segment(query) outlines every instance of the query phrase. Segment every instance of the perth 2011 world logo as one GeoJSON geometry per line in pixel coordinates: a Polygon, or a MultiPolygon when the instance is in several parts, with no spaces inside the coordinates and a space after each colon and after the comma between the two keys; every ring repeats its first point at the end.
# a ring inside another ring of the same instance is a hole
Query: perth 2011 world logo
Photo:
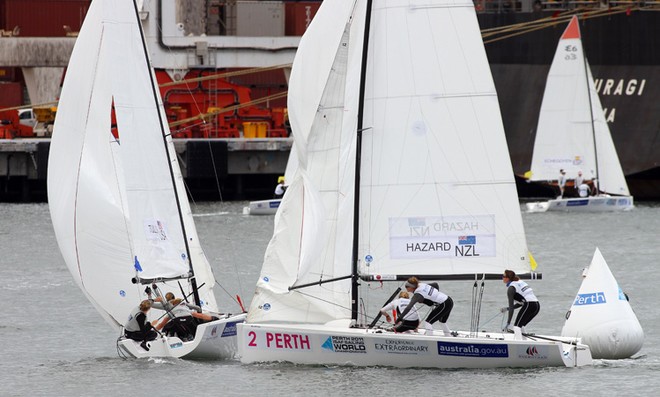
{"type": "Polygon", "coordinates": [[[360,337],[334,336],[329,336],[321,346],[325,350],[341,353],[366,353],[366,347],[364,342],[364,338],[360,337]]]}

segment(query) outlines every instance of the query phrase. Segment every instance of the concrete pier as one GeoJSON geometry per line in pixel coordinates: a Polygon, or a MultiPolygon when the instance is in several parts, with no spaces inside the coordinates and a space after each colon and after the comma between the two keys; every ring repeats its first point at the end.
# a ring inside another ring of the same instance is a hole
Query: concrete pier
{"type": "MultiPolygon", "coordinates": [[[[271,197],[279,175],[283,175],[293,140],[288,138],[250,139],[237,138],[233,139],[175,139],[175,146],[181,166],[181,170],[190,193],[195,200],[223,200],[267,198],[271,197]]],[[[46,179],[50,139],[16,139],[12,140],[0,140],[0,202],[15,201],[13,202],[46,201],[46,179]]]]}

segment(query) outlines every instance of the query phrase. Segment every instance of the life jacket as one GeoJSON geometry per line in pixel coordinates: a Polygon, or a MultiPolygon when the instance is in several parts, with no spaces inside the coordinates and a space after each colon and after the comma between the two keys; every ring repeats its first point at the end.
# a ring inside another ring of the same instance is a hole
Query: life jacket
{"type": "Polygon", "coordinates": [[[187,317],[192,315],[190,309],[184,304],[186,303],[182,303],[172,308],[171,312],[174,316],[176,318],[187,317]]]}
{"type": "Polygon", "coordinates": [[[521,302],[537,302],[538,300],[534,294],[532,288],[528,284],[521,280],[516,281],[512,281],[508,283],[508,287],[509,286],[515,287],[516,293],[514,296],[514,300],[521,302]]]}
{"type": "Polygon", "coordinates": [[[413,293],[421,295],[424,299],[424,303],[428,305],[438,304],[442,303],[447,300],[448,296],[432,286],[428,284],[423,283],[419,283],[417,287],[413,293]]]}
{"type": "Polygon", "coordinates": [[[406,314],[405,318],[401,319],[401,315],[405,310],[410,303],[410,299],[404,298],[398,298],[396,304],[397,317],[402,320],[411,321],[419,321],[419,316],[417,311],[414,307],[406,314]]]}
{"type": "Polygon", "coordinates": [[[138,332],[141,330],[139,322],[137,320],[137,316],[142,313],[138,305],[137,307],[132,310],[129,315],[128,320],[124,326],[125,331],[134,332],[138,332]]]}

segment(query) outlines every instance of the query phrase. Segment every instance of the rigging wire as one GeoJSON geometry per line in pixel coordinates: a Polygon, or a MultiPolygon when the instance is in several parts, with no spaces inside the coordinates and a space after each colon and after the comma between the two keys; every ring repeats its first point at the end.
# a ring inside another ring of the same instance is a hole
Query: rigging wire
{"type": "Polygon", "coordinates": [[[214,275],[214,279],[216,283],[216,285],[218,285],[222,291],[224,291],[227,295],[233,301],[240,307],[242,306],[238,299],[226,290],[222,284],[221,284],[214,275]]]}
{"type": "Polygon", "coordinates": [[[581,20],[591,19],[605,16],[609,16],[634,11],[651,10],[652,6],[638,7],[631,7],[627,5],[623,5],[602,9],[598,9],[583,7],[568,11],[561,12],[561,13],[536,20],[509,25],[495,28],[491,28],[482,30],[482,36],[484,39],[484,45],[539,30],[567,23],[573,15],[578,15],[581,20]],[[486,38],[506,33],[511,33],[492,39],[486,40],[486,38]]]}
{"type": "MultiPolygon", "coordinates": [[[[214,116],[224,113],[232,111],[251,106],[256,104],[260,104],[271,100],[278,99],[286,97],[288,93],[286,91],[280,93],[274,94],[250,101],[235,105],[222,108],[206,113],[201,112],[196,116],[169,123],[170,127],[176,127],[190,122],[197,121],[203,121],[197,125],[207,122],[205,120],[214,116]]],[[[193,126],[185,126],[189,128],[193,126]]],[[[183,130],[181,129],[176,132],[183,130]]]]}
{"type": "Polygon", "coordinates": [[[479,329],[480,315],[483,299],[485,284],[484,279],[485,281],[485,273],[482,277],[480,290],[479,293],[479,297],[477,305],[477,309],[475,321],[475,337],[477,336],[479,329]]]}
{"type": "Polygon", "coordinates": [[[222,73],[206,76],[188,79],[172,82],[161,84],[160,87],[164,88],[181,84],[184,82],[202,82],[210,80],[224,79],[225,78],[245,75],[280,69],[289,68],[293,65],[289,63],[289,64],[276,65],[272,66],[262,67],[258,67],[229,72],[222,73]]]}
{"type": "Polygon", "coordinates": [[[471,322],[470,329],[470,336],[475,337],[477,336],[479,328],[480,314],[485,286],[485,279],[486,275],[483,273],[481,280],[481,285],[478,289],[478,277],[479,276],[475,275],[475,279],[473,287],[472,302],[471,322]]]}
{"type": "Polygon", "coordinates": [[[214,173],[215,180],[217,191],[219,195],[220,202],[224,202],[223,198],[219,181],[219,176],[217,170],[215,159],[211,143],[211,140],[207,140],[207,143],[209,151],[209,156],[210,156],[214,173]]]}
{"type": "Polygon", "coordinates": [[[472,334],[474,327],[474,315],[475,309],[476,295],[477,285],[476,274],[475,276],[475,280],[473,284],[471,300],[471,313],[470,334],[472,334]]]}
{"type": "MultiPolygon", "coordinates": [[[[331,301],[309,294],[305,293],[299,289],[291,290],[291,292],[296,292],[309,298],[315,299],[321,302],[323,302],[344,310],[350,313],[352,312],[352,307],[347,307],[339,304],[335,302],[331,301]]],[[[369,320],[373,320],[379,317],[380,313],[375,316],[367,314],[366,308],[362,307],[361,316],[363,316],[365,324],[369,320]]],[[[429,314],[433,307],[428,307],[425,307],[417,310],[420,317],[420,319],[428,317],[429,314]]],[[[384,321],[380,321],[379,325],[385,322],[384,321]]]]}
{"type": "MultiPolygon", "coordinates": [[[[486,321],[485,322],[481,324],[481,326],[485,326],[486,325],[499,316],[501,316],[503,322],[506,311],[505,313],[499,312],[498,312],[486,321]]],[[[500,328],[501,330],[504,326],[504,324],[502,322],[500,328]]]]}
{"type": "Polygon", "coordinates": [[[116,341],[116,345],[117,353],[119,357],[125,360],[129,358],[120,347],[119,344],[123,337],[124,337],[123,328],[122,326],[120,329],[120,334],[117,338],[116,341]]]}
{"type": "MultiPolygon", "coordinates": [[[[217,81],[218,79],[250,73],[255,73],[264,69],[268,70],[287,65],[280,65],[266,68],[255,68],[239,71],[200,77],[171,82],[157,85],[160,88],[166,88],[172,86],[178,86],[185,85],[185,89],[190,97],[198,113],[203,114],[202,110],[192,91],[192,83],[200,83],[204,81],[211,80],[217,81]]],[[[219,178],[213,153],[210,140],[208,140],[209,154],[211,158],[215,179],[217,189],[221,201],[223,201],[222,193],[220,187],[219,178]]],[[[184,178],[183,184],[187,194],[193,206],[197,205],[189,185],[184,178]]],[[[168,123],[170,129],[170,133],[182,131],[182,129],[172,130],[177,126],[172,123],[168,123]]],[[[213,275],[215,282],[235,301],[236,301],[218,281],[213,275]]],[[[157,21],[156,28],[163,35],[162,26],[157,21]]],[[[168,53],[172,56],[175,55],[169,46],[165,46],[168,53]]],[[[197,125],[205,124],[206,120],[202,118],[197,125]]],[[[191,69],[187,66],[179,69],[181,70],[191,69]]]]}

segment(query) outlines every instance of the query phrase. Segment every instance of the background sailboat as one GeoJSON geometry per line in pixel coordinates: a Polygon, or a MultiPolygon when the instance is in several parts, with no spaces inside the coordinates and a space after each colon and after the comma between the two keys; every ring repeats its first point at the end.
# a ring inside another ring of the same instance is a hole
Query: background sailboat
{"type": "Polygon", "coordinates": [[[432,367],[483,367],[560,365],[583,365],[591,362],[588,347],[574,341],[540,340],[515,341],[507,334],[459,333],[460,337],[387,333],[367,327],[359,304],[365,292],[358,279],[400,281],[413,274],[425,279],[449,279],[500,278],[505,267],[531,278],[523,226],[496,96],[472,2],[431,0],[410,2],[326,0],[302,39],[293,66],[290,87],[304,86],[308,89],[289,96],[289,112],[299,157],[299,171],[282,202],[246,323],[239,325],[239,352],[243,363],[288,360],[296,363],[378,365],[432,367]]]}
{"type": "Polygon", "coordinates": [[[633,199],[630,195],[602,107],[582,44],[578,20],[577,16],[574,16],[561,37],[549,72],[540,112],[532,159],[530,181],[551,183],[558,180],[561,169],[565,171],[569,183],[565,191],[565,197],[559,197],[546,203],[530,203],[527,208],[531,211],[558,210],[601,211],[626,210],[633,208],[633,199]],[[571,198],[577,196],[577,186],[571,186],[581,170],[585,181],[591,185],[592,196],[571,198]]]}
{"type": "Polygon", "coordinates": [[[606,359],[619,359],[631,357],[641,349],[644,339],[644,332],[636,316],[631,307],[626,294],[622,291],[598,248],[596,248],[591,264],[584,272],[584,278],[569,312],[561,334],[567,337],[581,337],[583,342],[590,346],[593,358],[606,359]]]}
{"type": "MultiPolygon", "coordinates": [[[[282,198],[274,198],[271,199],[255,201],[251,201],[248,206],[243,208],[243,214],[250,215],[272,215],[276,213],[281,203],[282,198]]],[[[294,143],[291,148],[284,175],[284,186],[288,188],[296,173],[298,165],[297,151],[294,143]]]]}
{"type": "MultiPolygon", "coordinates": [[[[194,301],[210,312],[218,311],[213,289],[215,279],[198,239],[176,156],[144,42],[139,17],[133,1],[119,0],[95,0],[91,5],[72,54],[63,87],[50,151],[48,181],[49,208],[60,251],[75,280],[90,301],[118,334],[132,309],[145,297],[144,285],[131,283],[136,278],[147,284],[157,282],[163,294],[170,291],[194,301]]],[[[132,356],[229,357],[235,352],[235,323],[245,318],[240,316],[206,324],[199,329],[195,341],[189,343],[163,338],[152,344],[150,351],[145,351],[129,340],[119,340],[119,347],[132,356]]]]}

